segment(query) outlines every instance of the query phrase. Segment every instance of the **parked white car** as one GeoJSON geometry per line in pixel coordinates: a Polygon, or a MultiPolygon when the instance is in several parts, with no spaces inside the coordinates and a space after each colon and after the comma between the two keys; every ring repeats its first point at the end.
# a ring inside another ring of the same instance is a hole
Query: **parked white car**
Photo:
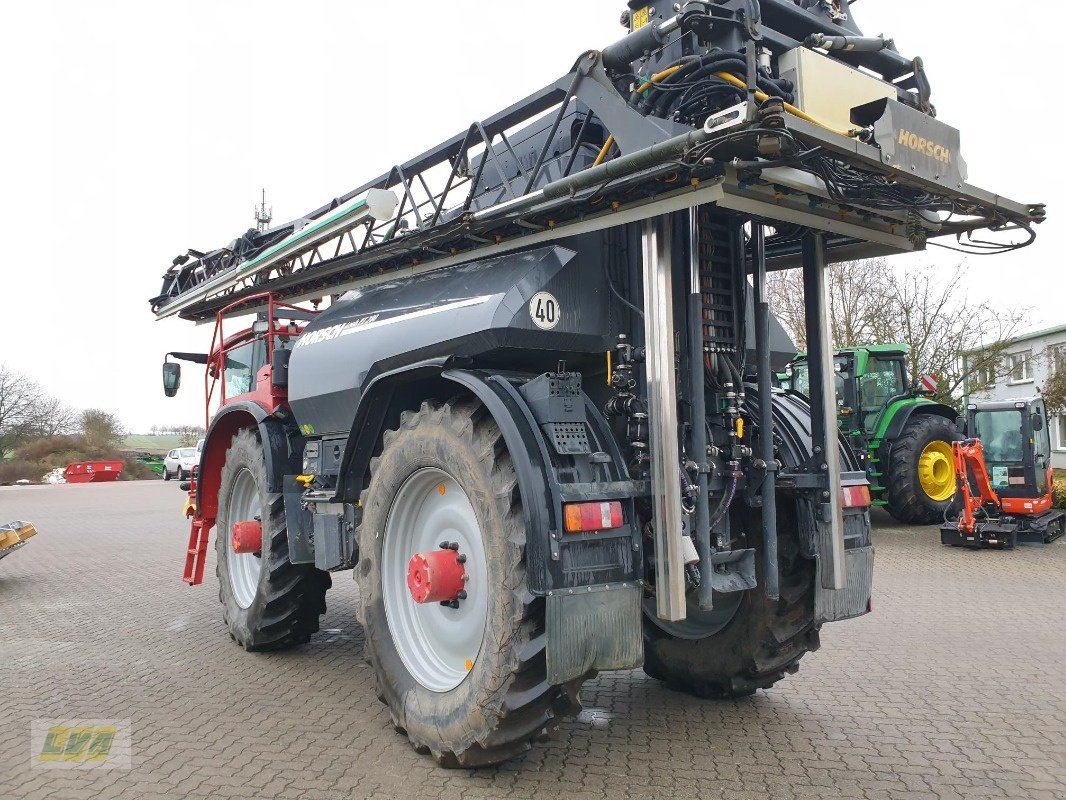
{"type": "Polygon", "coordinates": [[[184,480],[190,476],[194,465],[198,462],[199,454],[195,447],[172,449],[164,459],[164,467],[163,480],[169,480],[175,477],[180,480],[184,480]]]}

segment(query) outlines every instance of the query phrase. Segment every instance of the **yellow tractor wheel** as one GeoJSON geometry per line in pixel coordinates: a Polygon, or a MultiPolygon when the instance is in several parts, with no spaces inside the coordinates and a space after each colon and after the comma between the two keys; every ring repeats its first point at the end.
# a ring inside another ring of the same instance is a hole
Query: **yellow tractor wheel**
{"type": "Polygon", "coordinates": [[[934,413],[914,413],[907,421],[901,433],[891,444],[884,481],[886,488],[887,509],[897,520],[909,524],[933,524],[941,522],[954,494],[955,479],[950,442],[963,438],[954,423],[944,416],[934,413]]]}
{"type": "Polygon", "coordinates": [[[918,467],[918,475],[921,487],[929,498],[938,502],[944,501],[951,498],[955,490],[955,477],[951,446],[947,441],[934,440],[924,448],[919,458],[918,467]]]}

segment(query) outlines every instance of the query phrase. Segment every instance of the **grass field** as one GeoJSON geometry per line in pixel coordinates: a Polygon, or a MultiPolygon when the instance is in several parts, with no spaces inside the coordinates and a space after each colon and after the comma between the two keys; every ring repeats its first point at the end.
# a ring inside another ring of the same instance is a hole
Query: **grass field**
{"type": "Polygon", "coordinates": [[[121,450],[155,453],[164,453],[182,445],[180,437],[171,435],[132,435],[124,438],[121,446],[121,450]]]}

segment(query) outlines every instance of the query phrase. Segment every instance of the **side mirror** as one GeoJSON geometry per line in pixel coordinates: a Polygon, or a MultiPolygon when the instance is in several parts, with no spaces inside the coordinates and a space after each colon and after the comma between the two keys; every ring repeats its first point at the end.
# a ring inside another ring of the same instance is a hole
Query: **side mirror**
{"type": "Polygon", "coordinates": [[[1032,427],[1034,431],[1041,431],[1044,426],[1044,422],[1043,415],[1039,413],[1031,413],[1031,421],[1032,427]]]}
{"type": "Polygon", "coordinates": [[[292,351],[285,349],[275,348],[273,353],[272,378],[272,385],[276,388],[287,388],[288,384],[288,373],[290,356],[292,351]]]}
{"type": "Polygon", "coordinates": [[[164,394],[168,397],[172,397],[176,395],[180,385],[181,369],[180,364],[173,362],[164,362],[162,366],[164,394]]]}

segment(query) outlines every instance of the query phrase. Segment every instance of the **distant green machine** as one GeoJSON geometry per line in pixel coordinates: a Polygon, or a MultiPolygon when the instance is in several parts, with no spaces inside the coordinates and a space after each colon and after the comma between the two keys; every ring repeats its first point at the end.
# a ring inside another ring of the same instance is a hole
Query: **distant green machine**
{"type": "MultiPolygon", "coordinates": [[[[839,428],[846,434],[869,477],[874,504],[884,506],[897,520],[912,524],[940,523],[956,489],[951,442],[963,438],[956,424],[958,414],[954,408],[930,399],[937,385],[931,376],[910,383],[906,367],[907,345],[889,344],[851,348],[838,351],[835,356],[835,373],[839,428]]],[[[779,378],[782,384],[806,396],[809,390],[809,375],[805,354],[799,354],[779,378]]]]}
{"type": "Polygon", "coordinates": [[[147,453],[137,456],[137,460],[143,463],[157,475],[162,476],[165,466],[161,457],[147,453]]]}

